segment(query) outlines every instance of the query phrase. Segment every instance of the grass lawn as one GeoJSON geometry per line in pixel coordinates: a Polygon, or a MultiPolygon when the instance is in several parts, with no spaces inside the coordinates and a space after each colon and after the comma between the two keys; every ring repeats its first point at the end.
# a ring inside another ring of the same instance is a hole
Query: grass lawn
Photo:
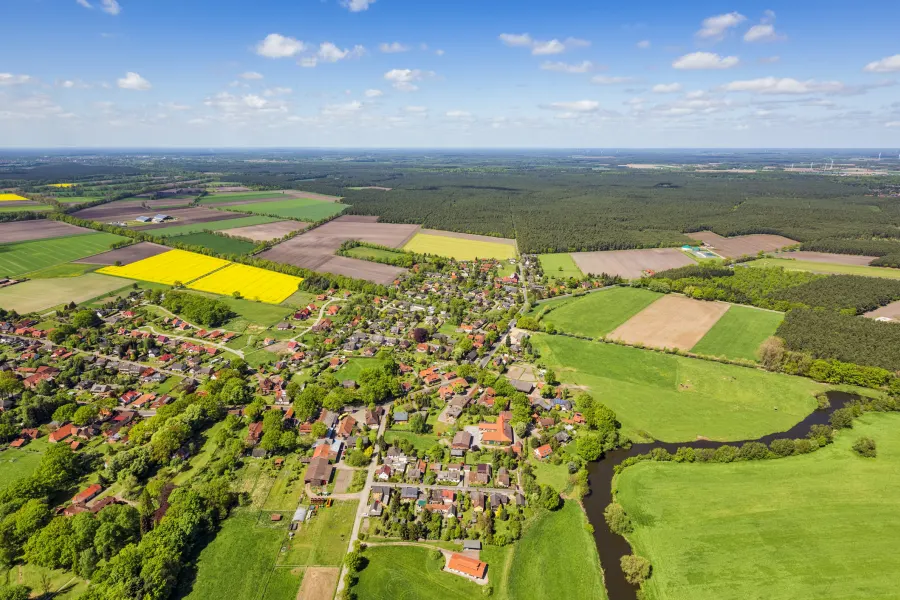
{"type": "MultiPolygon", "coordinates": [[[[206,468],[214,456],[217,446],[213,440],[218,431],[223,427],[223,421],[215,424],[211,427],[203,434],[205,439],[200,451],[190,458],[188,462],[189,467],[175,476],[172,482],[176,485],[183,485],[189,481],[200,471],[206,468]]],[[[170,378],[166,383],[171,380],[180,378],[170,378]]],[[[163,390],[155,390],[160,394],[163,390]]]]}
{"type": "Polygon", "coordinates": [[[594,538],[585,528],[587,520],[579,505],[572,501],[568,501],[558,511],[539,514],[526,529],[521,539],[515,543],[508,576],[507,587],[509,598],[516,600],[542,600],[547,598],[600,599],[607,597],[594,538]]]}
{"type": "Polygon", "coordinates": [[[413,447],[420,451],[420,457],[422,452],[426,452],[438,443],[439,438],[437,435],[425,434],[424,435],[416,434],[410,431],[394,430],[387,430],[384,435],[386,443],[391,444],[396,440],[405,439],[412,443],[413,447]]]}
{"type": "Polygon", "coordinates": [[[757,349],[767,338],[774,335],[776,330],[784,318],[784,314],[743,306],[733,305],[722,317],[690,351],[697,353],[714,356],[723,356],[730,359],[743,359],[757,361],[757,349]]]}
{"type": "Polygon", "coordinates": [[[473,260],[477,258],[509,259],[516,257],[516,250],[514,246],[502,243],[498,243],[418,233],[404,246],[405,250],[422,254],[428,254],[451,257],[460,260],[473,260]]]}
{"type": "Polygon", "coordinates": [[[283,218],[298,219],[303,221],[314,222],[343,212],[349,206],[338,203],[304,198],[297,198],[280,201],[274,201],[228,206],[230,211],[274,215],[283,218]]]}
{"type": "Polygon", "coordinates": [[[286,552],[280,555],[278,565],[294,567],[303,566],[339,566],[346,552],[359,501],[355,501],[337,501],[330,507],[321,507],[312,519],[300,525],[286,552]]]}
{"type": "Polygon", "coordinates": [[[39,598],[42,591],[42,574],[49,575],[51,597],[55,600],[69,600],[77,598],[87,591],[88,583],[71,572],[59,569],[53,570],[29,564],[21,564],[14,567],[9,573],[10,583],[21,583],[31,588],[33,593],[39,598]]]}
{"type": "Polygon", "coordinates": [[[643,463],[625,470],[617,479],[617,496],[636,526],[629,538],[638,553],[652,561],[653,573],[647,584],[652,600],[742,600],[755,597],[770,600],[833,600],[855,598],[900,599],[897,576],[900,571],[900,557],[895,548],[900,535],[900,438],[895,434],[900,426],[900,414],[869,414],[856,421],[853,430],[840,433],[833,445],[812,454],[771,461],[712,464],[643,463]],[[859,458],[850,447],[861,436],[871,437],[877,444],[877,459],[859,458]]]}
{"type": "Polygon", "coordinates": [[[34,279],[0,289],[0,306],[9,310],[15,310],[21,314],[48,309],[55,306],[73,301],[77,304],[93,299],[101,295],[125,288],[131,284],[130,280],[93,273],[88,273],[78,277],[61,277],[49,279],[34,279]]]}
{"type": "Polygon", "coordinates": [[[569,253],[540,254],[538,258],[545,275],[550,278],[563,278],[567,279],[572,277],[579,278],[583,277],[583,273],[576,264],[569,253]]]}
{"type": "Polygon", "coordinates": [[[229,238],[206,232],[199,232],[197,233],[187,234],[166,238],[172,243],[178,243],[201,246],[222,254],[247,255],[256,247],[252,243],[241,240],[229,238]]]}
{"type": "MultiPolygon", "coordinates": [[[[230,296],[224,296],[191,290],[191,293],[217,299],[225,303],[238,315],[223,325],[222,329],[243,333],[251,326],[256,325],[263,329],[274,326],[288,318],[291,313],[291,309],[283,306],[270,304],[243,299],[237,299],[230,296]]],[[[242,340],[239,345],[243,346],[242,340]]]]}
{"type": "Polygon", "coordinates": [[[271,575],[287,530],[287,521],[272,525],[265,513],[242,511],[235,511],[223,524],[213,540],[201,551],[197,561],[197,574],[187,598],[194,600],[218,598],[257,600],[271,575]]]}
{"type": "Polygon", "coordinates": [[[286,460],[268,493],[263,506],[264,510],[293,512],[297,507],[304,490],[303,476],[306,468],[299,461],[295,455],[291,455],[286,460]]]}
{"type": "Polygon", "coordinates": [[[111,244],[126,239],[117,235],[105,233],[97,233],[6,244],[0,244],[0,276],[15,276],[43,269],[103,252],[109,250],[111,244]]]}
{"type": "Polygon", "coordinates": [[[311,302],[315,303],[316,294],[304,291],[297,291],[281,303],[284,306],[301,309],[308,305],[311,302]]]}
{"type": "Polygon", "coordinates": [[[567,491],[570,486],[569,481],[570,476],[565,461],[559,465],[554,465],[548,460],[543,461],[535,460],[532,455],[531,463],[537,483],[549,485],[558,491],[563,492],[567,491]]]}
{"type": "Polygon", "coordinates": [[[44,453],[48,447],[47,437],[44,437],[31,442],[19,449],[10,448],[0,453],[0,490],[5,489],[8,485],[17,480],[31,475],[38,466],[44,453]]]}
{"type": "Polygon", "coordinates": [[[276,568],[272,572],[266,584],[263,600],[295,600],[303,578],[304,568],[276,568]]]}
{"type": "Polygon", "coordinates": [[[394,252],[386,250],[366,247],[358,246],[347,251],[346,255],[361,259],[374,261],[379,260],[390,260],[395,259],[404,255],[402,252],[394,252]]]}
{"type": "Polygon", "coordinates": [[[789,270],[795,270],[829,274],[843,274],[900,279],[900,269],[854,265],[835,264],[791,259],[767,258],[753,261],[747,264],[753,267],[768,267],[779,266],[789,270]]]}
{"type": "Polygon", "coordinates": [[[206,231],[212,231],[223,230],[247,226],[269,223],[279,220],[271,217],[259,216],[252,216],[250,217],[241,217],[223,220],[183,225],[175,225],[168,227],[152,230],[154,235],[158,235],[164,237],[171,237],[206,231]]]}
{"type": "MultiPolygon", "coordinates": [[[[601,337],[609,333],[661,297],[661,295],[642,288],[616,287],[606,290],[590,293],[578,298],[561,299],[559,305],[540,319],[545,323],[549,323],[555,326],[557,330],[591,337],[601,337]]],[[[539,313],[546,304],[542,304],[535,308],[539,313]]]]}
{"type": "Polygon", "coordinates": [[[765,434],[787,430],[812,412],[817,404],[813,395],[825,387],[808,379],[618,345],[584,341],[567,337],[534,334],[532,343],[545,363],[555,371],[562,382],[588,386],[592,395],[615,411],[626,432],[670,442],[689,441],[701,436],[720,441],[755,439],[765,434]]]}
{"type": "MultiPolygon", "coordinates": [[[[360,600],[467,600],[484,597],[481,586],[460,576],[442,571],[444,564],[444,558],[433,558],[431,549],[405,546],[373,546],[364,551],[369,564],[359,573],[358,584],[353,588],[360,600]]],[[[489,581],[493,578],[493,566],[489,564],[488,573],[489,581]]]]}
{"type": "Polygon", "coordinates": [[[350,380],[357,381],[362,371],[366,369],[378,368],[384,365],[384,362],[375,358],[350,358],[345,365],[335,372],[335,376],[339,381],[350,380]]]}

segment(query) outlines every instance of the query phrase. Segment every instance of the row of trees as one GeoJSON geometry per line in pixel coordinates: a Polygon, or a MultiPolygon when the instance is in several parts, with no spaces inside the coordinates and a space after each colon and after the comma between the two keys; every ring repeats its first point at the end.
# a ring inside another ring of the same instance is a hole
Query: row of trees
{"type": "Polygon", "coordinates": [[[165,294],[165,299],[160,299],[161,294],[158,290],[154,290],[159,296],[151,297],[151,301],[162,306],[172,312],[180,315],[192,322],[207,326],[214,327],[220,326],[236,315],[224,301],[184,292],[171,291],[165,294]]]}

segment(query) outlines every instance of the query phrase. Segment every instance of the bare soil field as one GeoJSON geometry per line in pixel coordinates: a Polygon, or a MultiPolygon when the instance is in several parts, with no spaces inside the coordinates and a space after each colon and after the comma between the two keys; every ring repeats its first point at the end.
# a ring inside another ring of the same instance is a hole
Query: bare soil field
{"type": "Polygon", "coordinates": [[[864,314],[866,315],[864,316],[875,319],[882,317],[891,319],[900,323],[900,301],[897,301],[864,314]]]}
{"type": "Polygon", "coordinates": [[[800,243],[784,236],[765,234],[758,234],[730,237],[724,237],[707,230],[694,233],[686,234],[690,238],[699,240],[711,246],[717,254],[727,258],[735,258],[746,255],[756,255],[759,251],[772,252],[788,246],[800,243]]]}
{"type": "Polygon", "coordinates": [[[149,242],[141,242],[136,244],[102,253],[72,262],[83,264],[111,266],[119,262],[124,266],[162,253],[170,250],[170,248],[157,244],[149,242]]]}
{"type": "Polygon", "coordinates": [[[794,251],[792,252],[781,252],[774,254],[778,258],[791,259],[825,263],[839,264],[859,266],[867,266],[877,257],[869,256],[863,256],[806,251],[794,251]]]}
{"type": "Polygon", "coordinates": [[[93,230],[76,226],[61,222],[44,219],[35,220],[0,223],[0,243],[8,243],[37,240],[84,234],[95,233],[93,230]]]}
{"type": "MultiPolygon", "coordinates": [[[[228,212],[200,207],[166,209],[164,213],[174,218],[164,223],[142,226],[140,230],[150,230],[179,225],[185,225],[225,220],[232,218],[244,218],[246,214],[228,212]]],[[[118,203],[111,203],[77,211],[74,215],[79,218],[88,219],[102,222],[117,221],[125,222],[134,220],[140,216],[153,216],[159,209],[149,210],[138,205],[122,205],[118,203]]]]}
{"type": "Polygon", "coordinates": [[[678,249],[670,248],[646,249],[572,253],[571,256],[583,273],[618,275],[628,279],[640,278],[645,270],[661,271],[674,268],[695,264],[693,260],[678,249]]]}
{"type": "Polygon", "coordinates": [[[516,240],[512,239],[487,236],[439,230],[422,229],[417,232],[426,235],[432,235],[446,237],[483,242],[504,244],[516,247],[516,240]]]}
{"type": "Polygon", "coordinates": [[[334,256],[335,251],[347,240],[357,240],[396,248],[405,244],[419,229],[418,225],[383,224],[375,222],[378,217],[343,216],[312,230],[281,243],[258,256],[263,259],[290,264],[308,269],[364,279],[378,283],[390,283],[406,269],[356,259],[334,256]]]}
{"type": "Polygon", "coordinates": [[[280,238],[287,234],[304,229],[310,224],[296,221],[279,221],[272,223],[235,228],[235,229],[222,230],[221,233],[251,239],[255,241],[267,241],[280,238]]]}
{"type": "Polygon", "coordinates": [[[652,304],[613,331],[608,337],[632,344],[642,344],[653,347],[689,350],[699,342],[709,330],[731,307],[725,303],[700,301],[676,295],[667,295],[652,304]]]}
{"type": "Polygon", "coordinates": [[[308,567],[305,572],[300,589],[297,596],[297,600],[330,600],[334,595],[340,574],[340,569],[336,567],[308,567]]]}

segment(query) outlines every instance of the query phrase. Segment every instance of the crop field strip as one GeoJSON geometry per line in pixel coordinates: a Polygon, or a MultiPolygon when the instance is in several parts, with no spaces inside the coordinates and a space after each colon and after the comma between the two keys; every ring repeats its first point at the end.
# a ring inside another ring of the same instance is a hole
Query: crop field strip
{"type": "Polygon", "coordinates": [[[723,356],[729,359],[757,360],[757,350],[768,337],[773,336],[784,318],[784,314],[752,307],[737,305],[732,305],[726,312],[691,350],[695,353],[711,356],[723,356]]]}
{"type": "Polygon", "coordinates": [[[515,245],[500,241],[496,242],[483,241],[483,239],[468,239],[455,235],[449,235],[419,232],[402,248],[406,251],[454,258],[458,260],[473,260],[477,258],[492,258],[500,260],[513,258],[517,255],[515,245]]]}
{"type": "Polygon", "coordinates": [[[249,254],[255,249],[255,244],[243,240],[233,239],[207,232],[197,232],[166,238],[167,243],[177,244],[178,243],[193,246],[201,246],[214,251],[219,254],[226,254],[243,255],[249,254]]]}
{"type": "Polygon", "coordinates": [[[560,331],[596,338],[606,335],[661,298],[660,294],[645,289],[626,287],[616,287],[589,293],[583,296],[549,300],[536,306],[531,316],[539,315],[548,308],[554,308],[543,316],[541,322],[555,326],[560,331]]]}
{"type": "Polygon", "coordinates": [[[48,309],[61,304],[72,302],[79,304],[100,296],[129,286],[134,281],[93,273],[88,273],[75,277],[62,277],[46,279],[33,279],[14,285],[0,288],[0,307],[9,310],[14,310],[21,314],[48,309]]]}
{"type": "Polygon", "coordinates": [[[186,284],[231,264],[225,260],[180,250],[170,250],[170,251],[123,266],[108,266],[97,271],[101,273],[121,277],[171,285],[177,282],[186,284]]]}
{"type": "Polygon", "coordinates": [[[654,302],[610,333],[609,338],[633,345],[638,344],[659,348],[676,348],[682,350],[689,350],[697,344],[729,309],[730,305],[724,303],[701,301],[677,295],[667,295],[654,302]]]}
{"type": "Polygon", "coordinates": [[[29,199],[14,193],[0,193],[0,202],[17,201],[28,201],[29,199]]]}
{"type": "Polygon", "coordinates": [[[871,277],[879,277],[893,279],[900,279],[900,269],[884,267],[865,266],[807,261],[779,258],[764,258],[746,263],[749,267],[782,267],[787,270],[792,270],[826,274],[838,274],[857,275],[871,277]]]}
{"type": "Polygon", "coordinates": [[[250,204],[234,204],[228,205],[229,210],[254,214],[275,215],[280,217],[314,222],[340,213],[347,209],[348,205],[312,199],[297,198],[277,201],[249,203],[250,204]]]}
{"type": "Polygon", "coordinates": [[[272,304],[280,304],[298,290],[298,286],[303,280],[301,278],[241,264],[229,264],[223,268],[215,271],[192,282],[187,287],[191,289],[224,295],[232,295],[235,291],[245,298],[272,304]]]}
{"type": "Polygon", "coordinates": [[[21,242],[0,245],[0,276],[17,276],[99,253],[109,249],[110,245],[127,239],[117,235],[105,233],[93,233],[68,237],[21,242]]]}
{"type": "Polygon", "coordinates": [[[97,233],[94,230],[80,227],[63,222],[44,219],[39,220],[17,221],[4,223],[0,223],[0,244],[6,244],[27,241],[97,233]]]}
{"type": "Polygon", "coordinates": [[[262,225],[278,221],[278,219],[265,216],[255,215],[253,216],[240,216],[236,218],[231,218],[184,225],[172,225],[154,230],[154,235],[158,235],[164,237],[169,237],[202,232],[207,230],[212,231],[218,231],[241,227],[249,226],[262,225]]]}

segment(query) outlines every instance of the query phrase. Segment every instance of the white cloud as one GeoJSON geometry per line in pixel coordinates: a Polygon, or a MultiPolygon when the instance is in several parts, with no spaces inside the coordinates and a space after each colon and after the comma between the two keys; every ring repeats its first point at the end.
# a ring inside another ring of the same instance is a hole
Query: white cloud
{"type": "Polygon", "coordinates": [[[376,0],[341,0],[341,5],[347,9],[352,12],[358,12],[367,10],[371,4],[374,4],[376,0]]]}
{"type": "Polygon", "coordinates": [[[33,79],[29,75],[19,74],[21,75],[16,75],[9,73],[0,73],[0,86],[5,85],[18,85],[28,83],[33,79]]]}
{"type": "Polygon", "coordinates": [[[367,98],[375,98],[383,96],[383,92],[378,89],[366,89],[363,95],[367,98]]]}
{"type": "Polygon", "coordinates": [[[391,43],[381,43],[379,46],[379,50],[384,53],[399,53],[408,51],[411,48],[399,42],[393,42],[391,43]]]}
{"type": "Polygon", "coordinates": [[[637,48],[642,49],[647,49],[651,47],[651,43],[650,40],[640,40],[636,45],[637,48]]]}
{"type": "Polygon", "coordinates": [[[778,41],[786,39],[786,36],[779,34],[775,30],[774,25],[770,24],[758,24],[750,28],[745,34],[743,39],[747,42],[765,42],[778,41]]]}
{"type": "Polygon", "coordinates": [[[680,92],[682,88],[681,84],[676,82],[677,83],[663,84],[658,84],[654,85],[651,91],[654,93],[661,93],[659,94],[680,92]]]}
{"type": "Polygon", "coordinates": [[[362,103],[358,101],[352,101],[352,102],[337,104],[330,104],[323,107],[322,114],[327,115],[346,115],[359,112],[363,107],[362,103]]]}
{"type": "Polygon", "coordinates": [[[694,91],[688,92],[685,94],[685,98],[690,100],[691,99],[698,99],[703,98],[708,94],[702,90],[696,90],[694,91]]]}
{"type": "Polygon", "coordinates": [[[165,103],[160,103],[159,106],[168,110],[175,111],[185,111],[191,108],[189,105],[180,104],[175,102],[169,102],[165,103]]]}
{"type": "Polygon", "coordinates": [[[736,12],[732,12],[724,14],[713,16],[706,19],[702,22],[702,27],[696,34],[700,39],[719,40],[723,38],[728,29],[735,27],[747,19],[746,17],[736,12]]]}
{"type": "Polygon", "coordinates": [[[404,112],[412,114],[422,114],[427,112],[427,107],[421,106],[407,106],[403,108],[404,112]]]}
{"type": "Polygon", "coordinates": [[[316,67],[318,63],[318,59],[314,56],[310,57],[302,57],[298,63],[301,67],[309,68],[316,67]]]}
{"type": "Polygon", "coordinates": [[[151,85],[149,81],[144,78],[137,73],[133,72],[127,72],[124,78],[117,79],[117,84],[119,88],[140,91],[145,91],[151,89],[151,85]]]}
{"type": "Polygon", "coordinates": [[[246,80],[261,80],[264,76],[257,72],[249,71],[241,74],[240,77],[246,80]]]}
{"type": "Polygon", "coordinates": [[[633,77],[621,76],[614,76],[598,75],[591,79],[592,82],[599,85],[615,85],[635,82],[637,80],[633,77]]]}
{"type": "Polygon", "coordinates": [[[115,16],[121,12],[121,7],[117,1],[118,0],[101,0],[101,9],[108,14],[115,16]]]}
{"type": "Polygon", "coordinates": [[[84,8],[93,9],[93,6],[86,0],[76,0],[77,4],[78,4],[84,8]]]}
{"type": "Polygon", "coordinates": [[[589,72],[593,69],[593,63],[589,61],[584,61],[579,64],[570,64],[562,62],[556,62],[546,61],[541,64],[541,69],[545,70],[575,74],[581,74],[589,72]]]}
{"type": "Polygon", "coordinates": [[[519,34],[512,34],[504,33],[499,35],[499,38],[505,45],[513,47],[527,47],[531,49],[533,55],[551,55],[561,53],[573,48],[590,46],[590,41],[577,38],[567,38],[562,41],[555,39],[546,41],[536,40],[527,33],[519,34]]]}
{"type": "Polygon", "coordinates": [[[893,128],[896,127],[900,128],[900,121],[893,121],[885,123],[885,127],[893,128]]]}
{"type": "Polygon", "coordinates": [[[750,80],[734,81],[723,86],[722,90],[733,92],[745,92],[765,94],[799,94],[822,93],[844,93],[850,91],[846,85],[838,81],[828,81],[820,82],[813,80],[801,81],[791,78],[783,78],[767,77],[750,80]]]}
{"type": "Polygon", "coordinates": [[[442,49],[438,49],[434,51],[437,56],[443,56],[445,53],[446,52],[442,49]]]}
{"type": "Polygon", "coordinates": [[[864,71],[869,72],[875,72],[879,73],[886,72],[893,72],[900,71],[900,54],[895,55],[871,62],[864,67],[864,71]]]}
{"type": "Polygon", "coordinates": [[[452,110],[445,113],[446,117],[458,119],[468,119],[472,117],[472,115],[470,112],[459,110],[452,110]]]}
{"type": "Polygon", "coordinates": [[[288,87],[275,87],[273,88],[268,88],[263,91],[263,95],[267,97],[273,97],[285,95],[289,95],[293,93],[292,89],[288,87]]]}
{"type": "Polygon", "coordinates": [[[304,51],[307,47],[305,43],[299,40],[276,33],[271,33],[263,40],[256,45],[256,54],[269,58],[286,58],[294,56],[304,51]]]}
{"type": "Polygon", "coordinates": [[[739,59],[735,56],[729,56],[723,57],[715,53],[707,52],[697,52],[685,55],[673,62],[672,66],[677,69],[692,70],[726,69],[731,68],[739,64],[739,59]]]}
{"type": "Polygon", "coordinates": [[[581,101],[563,102],[556,102],[545,105],[542,105],[542,108],[564,111],[571,113],[588,113],[597,111],[599,108],[599,104],[597,101],[589,100],[579,100],[581,101]]]}
{"type": "Polygon", "coordinates": [[[365,49],[362,45],[357,45],[352,49],[342,49],[330,42],[325,42],[320,45],[316,58],[322,61],[331,63],[350,58],[356,58],[365,54],[365,49]]]}
{"type": "Polygon", "coordinates": [[[415,83],[427,77],[433,76],[435,73],[428,71],[423,71],[416,69],[394,69],[385,73],[384,78],[392,83],[393,87],[401,91],[409,92],[415,91],[419,88],[415,83]]]}
{"type": "Polygon", "coordinates": [[[255,94],[249,94],[239,97],[226,92],[222,92],[205,100],[204,104],[209,107],[218,109],[233,119],[237,119],[266,113],[287,112],[287,104],[280,100],[270,100],[255,94]]]}

